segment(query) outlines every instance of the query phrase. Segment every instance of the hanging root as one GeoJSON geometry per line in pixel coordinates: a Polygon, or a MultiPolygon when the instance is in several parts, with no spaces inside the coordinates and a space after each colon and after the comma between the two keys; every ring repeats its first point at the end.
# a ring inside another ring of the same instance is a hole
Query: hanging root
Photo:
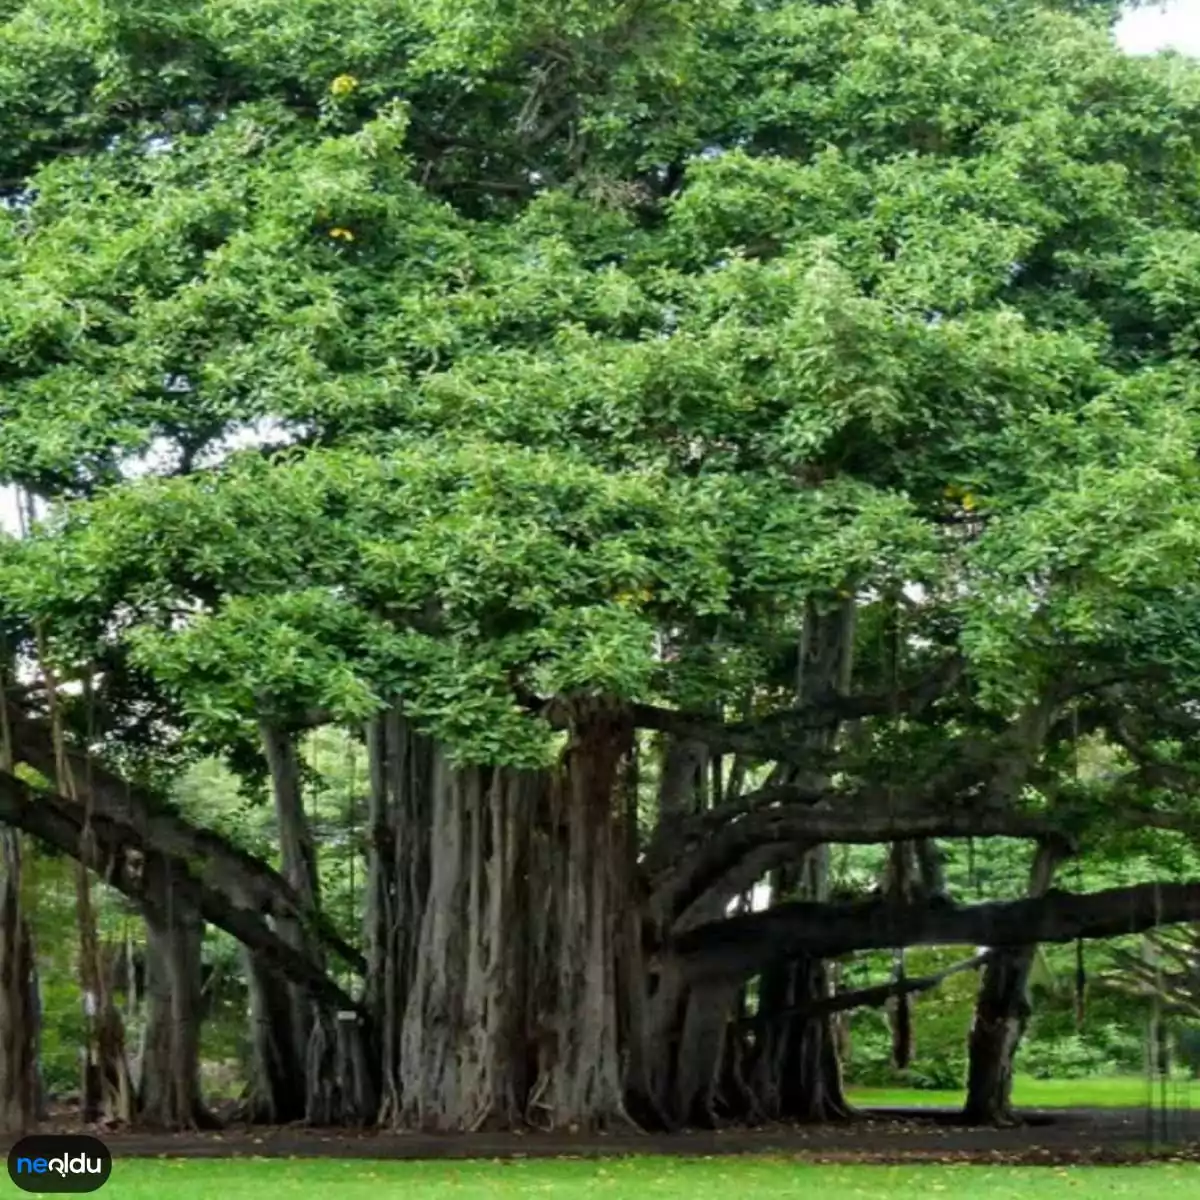
{"type": "Polygon", "coordinates": [[[913,1046],[911,1000],[908,994],[903,990],[906,982],[906,969],[905,954],[902,948],[896,955],[895,982],[900,992],[894,1000],[892,1023],[892,1061],[897,1070],[904,1070],[910,1066],[913,1055],[913,1046]]]}
{"type": "Polygon", "coordinates": [[[1083,1029],[1085,1017],[1086,976],[1083,939],[1076,939],[1076,959],[1074,995],[1076,1024],[1079,1031],[1083,1029]]]}
{"type": "Polygon", "coordinates": [[[535,1120],[534,1113],[539,1110],[549,1115],[553,1113],[552,1105],[546,1103],[544,1098],[551,1085],[551,1075],[547,1072],[541,1075],[529,1097],[526,1106],[526,1120],[529,1125],[535,1128],[551,1129],[552,1125],[552,1120],[548,1122],[535,1120]]]}
{"type": "Polygon", "coordinates": [[[911,1019],[911,1000],[906,994],[896,998],[893,1023],[893,1038],[892,1057],[894,1066],[899,1070],[907,1069],[912,1062],[913,1041],[911,1019]]]}

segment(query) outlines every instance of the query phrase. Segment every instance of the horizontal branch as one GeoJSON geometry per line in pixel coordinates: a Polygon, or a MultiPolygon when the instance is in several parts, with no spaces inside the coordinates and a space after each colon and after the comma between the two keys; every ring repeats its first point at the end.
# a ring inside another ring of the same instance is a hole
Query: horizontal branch
{"type": "Polygon", "coordinates": [[[739,1025],[761,1027],[786,1018],[813,1018],[869,1007],[881,1007],[891,999],[932,990],[954,975],[975,969],[985,964],[991,955],[991,951],[985,951],[933,974],[889,982],[865,988],[841,992],[782,1010],[740,1019],[739,1025]]]}
{"type": "Polygon", "coordinates": [[[136,830],[103,814],[94,814],[88,822],[86,836],[80,806],[64,797],[34,789],[12,774],[0,770],[0,823],[15,827],[81,861],[126,896],[165,919],[172,904],[191,908],[207,921],[231,934],[289,981],[301,986],[316,1000],[336,1009],[361,1011],[361,1007],[304,954],[282,940],[258,913],[234,904],[225,894],[195,878],[186,860],[162,852],[143,842],[136,830]]]}
{"type": "Polygon", "coordinates": [[[761,846],[781,843],[818,844],[827,843],[870,844],[941,837],[1015,837],[1060,842],[1070,848],[1071,840],[1043,815],[1020,810],[1014,805],[1026,773],[1011,760],[1027,758],[1011,744],[1024,733],[1018,728],[997,740],[961,739],[949,761],[927,776],[896,789],[876,781],[847,792],[797,784],[765,788],[743,797],[736,806],[722,806],[671,825],[662,824],[647,848],[644,864],[659,925],[669,928],[672,919],[697,902],[725,874],[761,846]]]}
{"type": "MultiPolygon", "coordinates": [[[[672,866],[661,867],[651,879],[654,910],[665,923],[694,904],[739,863],[763,847],[775,845],[877,844],[937,837],[978,838],[1002,837],[1061,842],[1071,850],[1072,840],[1043,815],[988,807],[944,806],[909,812],[889,808],[873,797],[865,803],[847,795],[834,808],[826,798],[819,807],[801,801],[758,809],[715,829],[705,841],[678,846],[675,854],[658,845],[650,865],[672,861],[672,866]]],[[[772,790],[779,795],[795,794],[794,789],[782,788],[772,790]]]]}
{"type": "MultiPolygon", "coordinates": [[[[740,754],[753,759],[812,765],[815,751],[802,735],[835,728],[842,723],[878,716],[918,715],[955,686],[966,666],[957,654],[938,664],[926,677],[911,686],[885,692],[844,695],[831,689],[802,706],[781,710],[756,719],[729,723],[707,714],[675,710],[654,705],[635,703],[628,705],[625,711],[636,727],[702,743],[715,752],[740,754]]],[[[525,693],[517,696],[521,703],[556,728],[565,728],[571,721],[571,705],[560,698],[544,698],[525,693]]]]}
{"type": "Polygon", "coordinates": [[[963,806],[919,810],[891,809],[876,802],[860,807],[851,796],[848,803],[836,807],[784,806],[762,809],[726,827],[731,840],[752,840],[754,844],[782,841],[805,841],[813,843],[876,844],[935,837],[986,838],[1001,837],[1041,840],[1066,837],[1044,814],[984,807],[974,808],[963,806]]]}
{"type": "MultiPolygon", "coordinates": [[[[68,745],[67,759],[76,793],[81,797],[80,807],[132,828],[144,844],[201,867],[206,884],[219,888],[236,901],[258,911],[307,923],[321,943],[361,975],[367,968],[362,954],[343,940],[325,916],[309,914],[295,891],[278,871],[214,831],[201,828],[163,807],[159,798],[115,774],[94,758],[68,745]]],[[[9,702],[8,715],[16,757],[52,780],[57,775],[53,736],[49,724],[9,702]]]]}
{"type": "Polygon", "coordinates": [[[772,965],[802,956],[830,958],[856,951],[924,945],[1006,946],[1100,938],[1141,932],[1161,925],[1200,920],[1200,880],[1182,884],[1146,884],[1080,895],[1051,890],[1041,897],[965,906],[935,899],[921,903],[896,904],[876,899],[851,903],[790,902],[762,912],[706,923],[676,937],[669,948],[688,977],[749,977],[772,965]]]}

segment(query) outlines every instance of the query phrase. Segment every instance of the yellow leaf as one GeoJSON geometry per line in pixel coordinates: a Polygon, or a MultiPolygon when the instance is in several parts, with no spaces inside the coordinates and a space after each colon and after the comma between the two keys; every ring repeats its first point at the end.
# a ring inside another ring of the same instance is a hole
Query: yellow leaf
{"type": "Polygon", "coordinates": [[[329,231],[329,237],[350,242],[355,241],[354,235],[350,230],[340,227],[335,227],[329,231]]]}
{"type": "Polygon", "coordinates": [[[647,588],[638,592],[630,591],[623,591],[614,595],[614,602],[620,606],[627,607],[637,603],[647,603],[653,599],[653,592],[647,588]]]}
{"type": "Polygon", "coordinates": [[[336,97],[342,97],[350,94],[357,88],[358,84],[357,78],[348,74],[343,74],[335,78],[330,85],[330,92],[336,97]]]}

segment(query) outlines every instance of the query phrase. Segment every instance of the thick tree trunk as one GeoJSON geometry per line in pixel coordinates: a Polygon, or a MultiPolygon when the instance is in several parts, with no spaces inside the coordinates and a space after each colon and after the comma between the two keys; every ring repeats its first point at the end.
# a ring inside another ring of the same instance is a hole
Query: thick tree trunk
{"type": "Polygon", "coordinates": [[[1028,978],[1036,946],[996,949],[984,967],[969,1040],[969,1064],[964,1118],[974,1124],[1009,1124],[1015,1120],[1011,1105],[1011,1093],[1015,1056],[1031,1012],[1027,996],[1028,978]]]}
{"type": "Polygon", "coordinates": [[[308,1093],[305,1109],[305,1122],[319,1126],[364,1126],[376,1120],[378,1111],[378,1066],[372,1024],[365,1023],[357,1012],[350,1010],[332,1011],[315,1007],[309,1035],[306,1074],[308,1093]]]}
{"type": "MultiPolygon", "coordinates": [[[[843,1094],[836,1030],[831,1012],[821,1010],[831,994],[829,971],[823,960],[802,954],[789,962],[780,963],[761,974],[759,986],[758,1039],[748,1080],[759,1112],[769,1120],[824,1122],[843,1119],[851,1112],[843,1094]]],[[[774,889],[785,894],[796,893],[817,900],[825,899],[828,888],[828,847],[815,847],[798,868],[777,871],[774,889]]]]}
{"type": "Polygon", "coordinates": [[[401,1112],[400,1069],[401,1028],[417,968],[419,942],[429,886],[434,743],[416,733],[395,708],[370,724],[367,739],[370,768],[370,831],[364,934],[367,960],[366,999],[379,1039],[380,1122],[399,1122],[401,1112]]]}
{"type": "Polygon", "coordinates": [[[250,950],[244,950],[242,957],[249,992],[250,1044],[249,1082],[242,1107],[242,1116],[253,1123],[284,1124],[302,1120],[305,1116],[306,1090],[306,1060],[297,1056],[297,1037],[292,1027],[293,1009],[290,990],[285,982],[250,950]]]}
{"type": "MultiPolygon", "coordinates": [[[[968,1044],[968,1076],[964,1118],[973,1124],[1009,1124],[1015,1120],[1011,1105],[1011,1092],[1016,1053],[1031,1014],[1028,992],[1029,976],[1036,953],[1037,943],[994,948],[984,967],[968,1044]]],[[[1041,846],[1035,858],[1029,888],[1031,897],[1042,897],[1049,888],[1062,854],[1053,846],[1041,846]]]]}
{"type": "MultiPolygon", "coordinates": [[[[553,935],[540,940],[550,969],[541,974],[542,1008],[538,1079],[530,1102],[552,1128],[602,1128],[631,1123],[624,1106],[617,959],[621,946],[624,906],[632,900],[622,866],[625,845],[618,785],[632,744],[631,729],[619,714],[596,707],[579,715],[574,742],[552,791],[551,824],[561,842],[544,868],[552,887],[549,916],[554,925],[553,935]]],[[[530,885],[542,886],[540,874],[530,885]]]]}
{"type": "Polygon", "coordinates": [[[33,1126],[38,1117],[39,1099],[38,1051],[39,1017],[33,942],[28,923],[22,910],[20,835],[16,832],[0,825],[0,1133],[19,1133],[33,1126]]]}
{"type": "Polygon", "coordinates": [[[139,1121],[152,1127],[175,1130],[212,1126],[214,1122],[204,1106],[201,1095],[199,1063],[200,1035],[202,921],[191,911],[173,908],[167,920],[157,914],[146,917],[147,943],[146,987],[147,1016],[140,1067],[137,1101],[139,1121]]]}
{"type": "Polygon", "coordinates": [[[439,753],[433,767],[429,892],[422,919],[416,969],[404,1016],[399,1059],[403,1124],[429,1130],[475,1130],[487,1126],[510,1128],[522,1120],[527,1088],[523,1022],[526,988],[524,877],[527,871],[529,828],[542,779],[533,773],[471,768],[453,771],[439,753]]]}
{"type": "MultiPolygon", "coordinates": [[[[643,1023],[633,1029],[642,1035],[631,1040],[640,1070],[630,1077],[630,1097],[639,1120],[653,1127],[678,1128],[684,1125],[713,1129],[722,1118],[757,1110],[757,1103],[741,1075],[745,1054],[741,1031],[730,1024],[740,1013],[741,980],[718,976],[687,983],[669,960],[660,964],[650,980],[652,990],[643,1005],[643,1023]]],[[[732,895],[722,887],[713,889],[686,912],[680,922],[719,919],[732,895]]],[[[648,983],[643,972],[642,988],[648,983]]]]}
{"type": "Polygon", "coordinates": [[[831,1014],[803,1015],[789,1010],[822,1003],[829,995],[827,968],[821,960],[801,959],[768,972],[760,979],[758,1035],[746,1078],[753,1095],[757,1112],[767,1120],[791,1120],[805,1122],[824,1122],[845,1119],[851,1111],[843,1093],[836,1032],[831,1014]]]}
{"type": "Polygon", "coordinates": [[[675,1075],[675,1090],[671,1112],[676,1123],[699,1128],[714,1128],[719,1124],[718,1109],[723,1072],[727,1061],[726,1040],[730,1030],[730,1021],[739,988],[737,983],[723,980],[710,980],[696,984],[688,994],[680,1033],[675,1075]]]}
{"type": "MultiPolygon", "coordinates": [[[[836,1033],[831,1015],[804,1017],[789,1020],[788,1041],[780,1087],[782,1116],[802,1122],[827,1122],[847,1119],[851,1110],[844,1096],[836,1033]]],[[[816,1004],[828,997],[830,990],[827,965],[820,960],[800,959],[792,968],[792,995],[795,1002],[816,1004]]]]}
{"type": "Polygon", "coordinates": [[[674,737],[664,738],[658,794],[658,820],[661,833],[669,838],[686,818],[707,809],[709,792],[707,774],[711,758],[706,747],[700,742],[674,737]]]}

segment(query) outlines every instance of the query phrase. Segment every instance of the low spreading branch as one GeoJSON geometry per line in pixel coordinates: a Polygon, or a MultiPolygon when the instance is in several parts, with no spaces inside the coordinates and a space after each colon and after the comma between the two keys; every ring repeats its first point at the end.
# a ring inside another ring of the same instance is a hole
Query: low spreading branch
{"type": "Polygon", "coordinates": [[[939,899],[907,904],[886,903],[878,898],[851,903],[790,902],[765,911],[704,924],[674,938],[670,948],[685,974],[691,978],[714,977],[745,979],[769,967],[802,956],[828,958],[863,950],[929,945],[1019,946],[1035,942],[1061,942],[1134,934],[1161,925],[1200,920],[1200,881],[1176,884],[1146,884],[1080,895],[1051,890],[1041,897],[960,907],[939,899]]]}
{"type": "Polygon", "coordinates": [[[305,955],[278,938],[259,914],[238,904],[217,889],[196,878],[186,861],[145,843],[134,828],[102,813],[92,813],[86,838],[81,807],[65,797],[34,789],[12,774],[0,770],[0,823],[15,827],[77,859],[139,905],[166,920],[173,905],[191,908],[207,921],[231,934],[283,977],[305,989],[316,1000],[332,1008],[361,1012],[361,1007],[305,955]]]}
{"type": "MultiPolygon", "coordinates": [[[[701,742],[714,752],[741,754],[751,759],[812,765],[814,753],[810,740],[803,735],[836,728],[840,724],[876,716],[918,716],[951,690],[963,675],[964,662],[954,655],[938,665],[913,686],[883,693],[843,695],[833,689],[801,706],[780,711],[755,719],[732,723],[701,713],[687,712],[646,704],[630,704],[627,712],[635,726],[684,740],[701,742]]],[[[564,728],[571,722],[570,705],[563,701],[524,694],[519,697],[522,703],[556,728],[564,728]]]]}
{"type": "Polygon", "coordinates": [[[959,962],[939,972],[924,976],[891,981],[865,988],[842,992],[803,1004],[765,1014],[743,1018],[737,1023],[744,1026],[760,1027],[780,1020],[793,1018],[810,1019],[868,1007],[878,1008],[897,997],[931,991],[953,975],[977,969],[986,963],[992,952],[986,951],[959,962]]]}
{"type": "MultiPolygon", "coordinates": [[[[213,831],[197,827],[161,805],[157,798],[110,771],[100,761],[68,746],[67,759],[80,800],[89,802],[92,812],[133,829],[142,843],[197,866],[206,883],[227,893],[236,893],[245,904],[260,912],[288,919],[310,922],[320,942],[361,975],[367,966],[361,954],[339,935],[325,916],[309,914],[295,891],[275,869],[213,831]]],[[[49,724],[9,703],[8,714],[16,758],[52,779],[56,774],[54,745],[49,724]]]]}

